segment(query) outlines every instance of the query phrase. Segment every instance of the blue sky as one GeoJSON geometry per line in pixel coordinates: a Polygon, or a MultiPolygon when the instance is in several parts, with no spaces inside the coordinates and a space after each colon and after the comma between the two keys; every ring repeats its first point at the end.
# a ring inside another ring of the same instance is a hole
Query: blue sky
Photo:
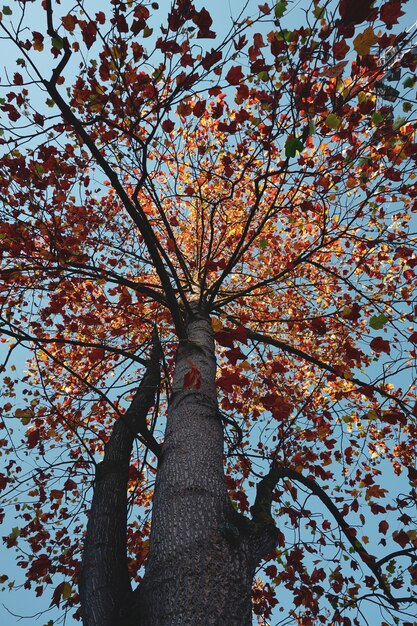
{"type": "MultiPolygon", "coordinates": [[[[54,609],[48,612],[48,606],[50,599],[46,596],[37,598],[33,592],[18,587],[23,581],[22,570],[15,566],[15,556],[12,550],[2,549],[2,571],[9,573],[10,578],[15,578],[17,583],[14,591],[0,591],[0,623],[6,626],[16,626],[24,623],[45,626],[50,619],[62,614],[54,609]]],[[[226,25],[228,16],[236,16],[236,10],[241,8],[243,3],[239,0],[220,0],[212,0],[207,4],[215,20],[215,26],[219,24],[226,25]]],[[[24,356],[22,351],[16,351],[15,360],[16,369],[15,377],[23,376],[24,366],[24,356]]],[[[306,4],[304,0],[294,3],[294,12],[288,14],[291,19],[289,24],[299,18],[301,8],[306,4]]],[[[2,535],[8,534],[15,524],[14,519],[8,518],[0,530],[2,535]]],[[[406,26],[417,19],[417,8],[415,4],[407,18],[406,26]]],[[[72,626],[80,623],[75,621],[70,617],[66,617],[63,623],[67,626],[72,626]]],[[[2,56],[8,55],[10,51],[2,41],[3,49],[2,56]]],[[[159,4],[162,8],[170,4],[165,0],[161,0],[159,4]]],[[[9,2],[10,6],[16,5],[16,2],[9,2]]],[[[205,2],[199,2],[199,6],[204,6],[205,2]]],[[[36,24],[32,23],[32,28],[36,29],[36,24]]],[[[54,586],[61,581],[55,580],[54,586]]],[[[216,29],[221,36],[221,30],[216,29]]],[[[5,348],[0,345],[0,350],[5,348]]],[[[32,15],[36,16],[36,10],[32,15]]],[[[272,624],[276,623],[271,619],[272,624]]]]}

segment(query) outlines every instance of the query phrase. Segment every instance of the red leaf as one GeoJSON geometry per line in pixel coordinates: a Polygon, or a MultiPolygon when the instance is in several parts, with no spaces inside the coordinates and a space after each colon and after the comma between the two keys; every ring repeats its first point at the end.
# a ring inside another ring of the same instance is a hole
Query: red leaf
{"type": "Polygon", "coordinates": [[[96,20],[99,24],[103,25],[105,23],[106,19],[105,13],[101,11],[100,11],[95,14],[96,20]]]}
{"type": "Polygon", "coordinates": [[[27,575],[30,580],[36,579],[46,575],[48,572],[51,564],[49,559],[46,554],[42,554],[36,559],[32,562],[27,575]]]}
{"type": "Polygon", "coordinates": [[[37,112],[36,112],[33,117],[34,122],[39,125],[43,127],[45,119],[44,116],[37,112]]]}
{"type": "MultiPolygon", "coordinates": [[[[204,57],[201,62],[202,66],[205,70],[209,70],[211,67],[222,59],[222,52],[214,49],[212,49],[211,52],[207,53],[204,57]]],[[[212,95],[218,95],[210,91],[208,92],[212,95]]],[[[220,89],[219,87],[219,91],[220,93],[220,89]]]]}
{"type": "Polygon", "coordinates": [[[64,484],[64,489],[65,491],[69,491],[74,489],[77,487],[77,483],[71,479],[67,479],[65,483],[64,484]]]}
{"type": "Polygon", "coordinates": [[[260,400],[265,408],[270,411],[274,418],[280,421],[286,420],[291,414],[293,410],[293,404],[281,396],[272,393],[268,393],[260,400]]]}
{"type": "Polygon", "coordinates": [[[103,348],[95,348],[91,351],[90,356],[91,361],[95,362],[101,360],[104,356],[105,352],[103,348]]]}
{"type": "Polygon", "coordinates": [[[268,3],[266,3],[262,5],[258,5],[258,7],[262,13],[267,14],[268,14],[272,11],[271,10],[269,6],[268,3]]]}
{"type": "Polygon", "coordinates": [[[84,21],[79,23],[82,28],[82,35],[84,42],[86,45],[87,49],[90,49],[96,39],[97,33],[97,27],[95,21],[88,22],[88,23],[84,21]]]}
{"type": "Polygon", "coordinates": [[[395,254],[393,258],[395,259],[399,258],[403,259],[407,259],[412,256],[413,256],[414,251],[412,248],[405,246],[399,246],[396,250],[395,254]]]}
{"type": "Polygon", "coordinates": [[[241,66],[233,66],[229,71],[226,76],[226,80],[232,85],[237,85],[239,84],[242,79],[243,81],[244,76],[242,72],[241,66]]]}
{"type": "Polygon", "coordinates": [[[380,17],[383,22],[388,26],[390,26],[398,23],[398,18],[405,14],[401,9],[401,0],[390,0],[380,7],[380,17]]]}
{"type": "Polygon", "coordinates": [[[407,420],[406,415],[397,409],[393,408],[382,413],[382,419],[386,422],[394,425],[399,423],[406,426],[407,420]]]}
{"type": "Polygon", "coordinates": [[[208,11],[204,8],[199,12],[195,12],[192,18],[192,20],[199,28],[197,35],[198,38],[215,38],[215,33],[209,29],[213,21],[208,11]]]}
{"type": "Polygon", "coordinates": [[[413,468],[414,467],[409,467],[408,470],[408,477],[411,483],[417,484],[417,469],[413,468]]]}
{"type": "Polygon", "coordinates": [[[214,334],[216,341],[221,345],[226,347],[233,348],[234,346],[234,342],[238,341],[242,343],[247,344],[247,333],[246,329],[242,326],[235,329],[227,329],[219,331],[214,334]]]}
{"type": "Polygon", "coordinates": [[[388,341],[383,339],[382,337],[378,336],[371,341],[370,344],[371,349],[375,352],[378,353],[384,352],[388,354],[390,353],[390,345],[388,341]]]}
{"type": "Polygon", "coordinates": [[[206,100],[200,100],[195,104],[193,108],[193,112],[194,116],[199,117],[201,117],[204,113],[206,109],[206,100]]]}
{"type": "Polygon", "coordinates": [[[74,16],[70,14],[65,15],[61,18],[63,25],[65,29],[71,32],[74,31],[75,26],[77,23],[77,17],[74,16]]]}
{"type": "Polygon", "coordinates": [[[170,132],[175,128],[175,124],[172,120],[168,119],[167,119],[162,123],[162,127],[165,132],[170,132]]]}
{"type": "Polygon", "coordinates": [[[217,383],[224,391],[228,392],[232,392],[235,385],[241,387],[242,383],[241,377],[237,371],[230,372],[225,372],[217,379],[217,383]]]}
{"type": "Polygon", "coordinates": [[[340,41],[336,42],[333,46],[333,53],[336,60],[340,60],[344,59],[349,50],[349,47],[344,39],[340,41]]]}
{"type": "Polygon", "coordinates": [[[387,521],[386,520],[382,520],[379,524],[379,532],[380,532],[385,535],[386,535],[389,525],[387,521]]]}
{"type": "Polygon", "coordinates": [[[7,479],[5,475],[0,473],[0,491],[2,490],[6,487],[7,483],[7,479]]]}
{"type": "Polygon", "coordinates": [[[323,335],[326,334],[327,330],[327,326],[323,318],[315,318],[311,321],[311,325],[313,332],[319,335],[323,335]]]}
{"type": "Polygon", "coordinates": [[[354,24],[359,24],[364,21],[369,17],[373,10],[372,8],[373,0],[340,0],[339,7],[339,12],[343,22],[345,25],[353,23],[354,24]]]}
{"type": "Polygon", "coordinates": [[[344,69],[348,62],[346,61],[341,61],[334,66],[329,68],[323,72],[326,77],[333,78],[340,76],[343,73],[344,69]]]}
{"type": "Polygon", "coordinates": [[[403,549],[409,542],[409,537],[405,531],[401,530],[400,531],[393,533],[393,537],[394,541],[400,545],[403,549]]]}
{"type": "Polygon", "coordinates": [[[343,318],[352,321],[357,321],[360,317],[360,308],[359,306],[356,302],[351,305],[347,306],[343,311],[342,309],[341,315],[343,318]]]}
{"type": "Polygon", "coordinates": [[[409,341],[415,344],[417,344],[417,331],[414,331],[409,337],[409,341]]]}
{"type": "Polygon", "coordinates": [[[239,347],[237,347],[229,350],[225,352],[225,356],[227,357],[229,361],[232,365],[236,365],[238,359],[245,359],[245,355],[242,352],[239,347]]]}
{"type": "Polygon", "coordinates": [[[40,438],[40,433],[38,429],[33,429],[27,433],[28,444],[28,448],[30,449],[34,448],[37,444],[40,438]]]}
{"type": "Polygon", "coordinates": [[[201,385],[201,374],[200,370],[192,361],[188,360],[188,363],[190,367],[189,371],[184,375],[183,388],[193,388],[200,389],[201,385]]]}

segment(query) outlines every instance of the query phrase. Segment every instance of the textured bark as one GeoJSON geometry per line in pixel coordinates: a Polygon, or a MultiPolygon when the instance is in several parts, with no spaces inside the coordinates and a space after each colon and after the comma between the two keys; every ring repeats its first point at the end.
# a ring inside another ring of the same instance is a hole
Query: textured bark
{"type": "Polygon", "coordinates": [[[150,553],[143,582],[134,594],[134,602],[129,623],[135,626],[208,626],[223,625],[250,626],[251,622],[251,586],[255,568],[260,557],[274,546],[274,539],[269,532],[266,541],[256,525],[233,511],[225,485],[223,465],[223,431],[217,404],[215,382],[216,367],[213,336],[209,319],[202,315],[195,315],[188,325],[188,339],[179,348],[167,421],[166,435],[159,463],[153,505],[150,553]],[[184,384],[184,378],[192,367],[197,367],[201,375],[201,384],[188,389],[184,384]]]}
{"type": "MultiPolygon", "coordinates": [[[[255,569],[261,558],[275,547],[275,532],[271,518],[250,520],[234,511],[225,487],[223,453],[223,429],[218,409],[215,383],[216,367],[213,334],[208,316],[195,312],[187,324],[188,338],[180,343],[174,375],[172,395],[169,402],[165,440],[160,453],[153,504],[150,550],[143,581],[133,593],[130,589],[126,560],[126,495],[128,464],[132,446],[134,425],[137,432],[142,432],[146,407],[152,404],[150,396],[145,400],[143,388],[150,390],[148,373],[123,421],[119,421],[107,446],[102,470],[98,475],[88,529],[80,586],[84,626],[251,626],[251,587],[255,569]],[[189,371],[198,372],[194,378],[188,379],[189,371]]],[[[147,438],[150,446],[159,445],[147,438]]]]}
{"type": "Polygon", "coordinates": [[[150,361],[144,377],[125,415],[116,422],[110,440],[106,445],[103,462],[97,466],[93,497],[86,537],[79,583],[83,622],[84,626],[119,626],[120,607],[131,590],[127,564],[127,487],[130,457],[135,436],[140,433],[154,452],[159,452],[159,446],[151,434],[146,430],[146,418],[149,408],[153,405],[160,378],[159,363],[160,351],[158,339],[155,335],[150,361]]]}

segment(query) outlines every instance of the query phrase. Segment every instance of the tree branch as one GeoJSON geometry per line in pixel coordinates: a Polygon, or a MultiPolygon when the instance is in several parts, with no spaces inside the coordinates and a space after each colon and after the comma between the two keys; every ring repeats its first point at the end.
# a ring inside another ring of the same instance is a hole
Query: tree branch
{"type": "Polygon", "coordinates": [[[368,553],[364,546],[356,537],[351,528],[326,492],[312,479],[304,476],[295,470],[273,464],[269,472],[261,480],[257,486],[257,493],[254,505],[252,509],[252,518],[255,523],[261,525],[270,525],[274,523],[271,510],[273,492],[278,481],[284,478],[288,478],[296,481],[302,484],[310,490],[313,494],[317,496],[330,512],[338,524],[340,529],[356,552],[367,566],[371,570],[386,598],[393,607],[396,607],[401,600],[392,596],[389,586],[384,577],[381,571],[381,561],[376,561],[375,557],[368,553]]]}
{"type": "Polygon", "coordinates": [[[252,340],[274,346],[286,352],[294,355],[325,370],[342,379],[361,387],[369,388],[384,397],[391,400],[400,406],[402,410],[409,414],[410,410],[404,402],[400,399],[382,389],[377,386],[370,383],[354,377],[348,379],[343,376],[336,368],[305,352],[281,341],[246,328],[247,337],[252,340]]]}
{"type": "Polygon", "coordinates": [[[84,626],[115,626],[120,623],[119,612],[124,599],[131,589],[127,563],[127,490],[130,458],[135,437],[139,432],[146,441],[149,448],[158,454],[159,446],[146,427],[146,416],[155,399],[160,380],[160,347],[159,340],[155,331],[148,367],[130,406],[122,418],[116,421],[110,438],[105,448],[103,461],[97,466],[94,491],[86,537],[79,586],[84,626]]]}

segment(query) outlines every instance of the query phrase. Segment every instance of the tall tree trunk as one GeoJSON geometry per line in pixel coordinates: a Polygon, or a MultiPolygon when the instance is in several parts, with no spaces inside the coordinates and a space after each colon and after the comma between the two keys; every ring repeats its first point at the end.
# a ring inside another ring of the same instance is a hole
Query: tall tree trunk
{"type": "Polygon", "coordinates": [[[213,335],[209,317],[196,313],[188,325],[188,341],[181,344],[178,352],[173,384],[173,391],[169,405],[165,440],[159,463],[153,505],[150,553],[143,582],[134,594],[134,603],[131,623],[135,626],[204,626],[224,625],[249,626],[251,622],[251,585],[256,565],[263,554],[274,547],[274,538],[269,529],[266,542],[256,525],[234,511],[229,499],[225,485],[223,465],[223,431],[218,409],[215,384],[216,366],[213,335]]]}
{"type": "Polygon", "coordinates": [[[215,383],[216,367],[213,334],[209,317],[196,311],[187,326],[187,340],[182,341],[178,350],[171,397],[169,403],[165,438],[162,450],[146,430],[146,413],[154,402],[155,391],[159,382],[159,352],[155,341],[148,367],[137,393],[123,419],[117,422],[106,448],[103,463],[99,465],[87,534],[80,580],[83,626],[247,626],[251,625],[251,585],[256,566],[262,557],[275,547],[276,534],[270,513],[270,489],[261,490],[254,507],[253,521],[233,510],[225,484],[223,458],[223,430],[218,408],[215,383]],[[150,550],[143,581],[135,591],[131,591],[126,562],[126,494],[129,462],[134,436],[140,433],[159,458],[153,505],[150,550]]]}

